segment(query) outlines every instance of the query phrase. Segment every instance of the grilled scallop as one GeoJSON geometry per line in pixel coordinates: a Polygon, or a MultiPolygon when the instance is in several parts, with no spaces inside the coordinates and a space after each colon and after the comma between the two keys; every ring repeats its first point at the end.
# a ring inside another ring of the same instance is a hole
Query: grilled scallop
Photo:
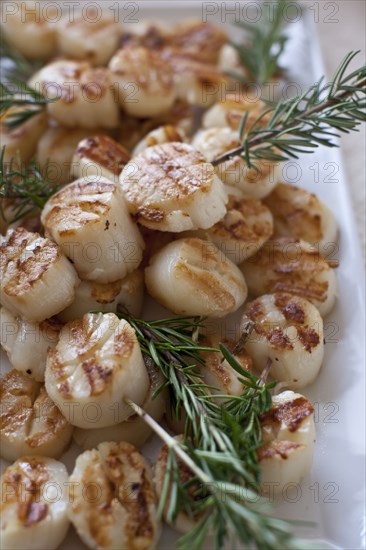
{"type": "Polygon", "coordinates": [[[60,339],[55,349],[49,351],[46,367],[45,380],[47,392],[70,423],[81,428],[99,428],[117,424],[127,419],[132,413],[125,401],[128,397],[140,406],[146,397],[149,385],[149,380],[135,332],[129,324],[112,313],[96,314],[89,313],[79,320],[72,321],[64,326],[60,333],[60,339]]]}
{"type": "Polygon", "coordinates": [[[300,188],[284,183],[279,183],[271,193],[264,200],[265,204],[270,208],[274,218],[275,235],[279,237],[291,237],[301,239],[310,243],[315,247],[319,247],[320,252],[325,256],[334,250],[334,245],[337,239],[337,224],[334,216],[330,209],[314,194],[300,188]]]}
{"type": "Polygon", "coordinates": [[[104,135],[98,135],[84,139],[78,143],[73,159],[73,173],[75,177],[100,176],[116,183],[123,168],[129,161],[131,157],[130,153],[121,145],[111,138],[104,135]]]}
{"type": "Polygon", "coordinates": [[[336,297],[336,279],[334,271],[322,257],[316,249],[304,241],[288,238],[280,238],[273,240],[267,241],[259,251],[240,266],[248,285],[249,293],[256,297],[267,293],[282,292],[300,296],[308,300],[316,306],[323,317],[331,311],[335,303],[336,297]]]}
{"type": "Polygon", "coordinates": [[[112,12],[108,13],[105,9],[101,14],[98,5],[95,7],[91,4],[87,10],[87,18],[82,14],[72,18],[66,17],[57,25],[57,32],[58,46],[61,54],[67,58],[85,60],[90,62],[95,66],[106,65],[118,47],[120,38],[122,34],[122,28],[119,22],[114,17],[112,12]]]}
{"type": "Polygon", "coordinates": [[[174,313],[184,315],[196,315],[214,317],[223,317],[229,313],[236,311],[245,301],[247,294],[246,283],[237,266],[225,257],[214,244],[198,239],[187,239],[175,240],[164,247],[151,258],[150,264],[145,270],[145,279],[148,292],[161,304],[174,313]]]}
{"type": "Polygon", "coordinates": [[[2,346],[5,350],[13,367],[17,370],[39,382],[43,382],[48,348],[52,348],[56,346],[58,340],[59,332],[62,326],[56,318],[48,319],[39,323],[31,323],[20,317],[1,307],[0,310],[0,316],[1,332],[0,337],[2,346]]]}
{"type": "Polygon", "coordinates": [[[141,314],[144,292],[144,278],[141,270],[136,270],[121,280],[110,283],[103,284],[86,281],[82,281],[76,291],[74,302],[57,316],[62,320],[66,322],[81,318],[85,314],[92,311],[110,312],[115,313],[119,305],[123,306],[133,315],[137,317],[141,314]]]}
{"type": "Polygon", "coordinates": [[[288,390],[272,398],[272,407],[261,418],[262,433],[264,444],[257,450],[261,472],[261,491],[272,494],[280,492],[288,485],[297,484],[311,469],[315,439],[314,410],[311,402],[301,395],[288,390]]]}
{"type": "MultiPolygon", "coordinates": [[[[248,98],[247,94],[234,92],[236,93],[229,93],[219,99],[221,100],[204,113],[202,122],[203,128],[209,128],[228,127],[235,131],[239,130],[244,115],[248,116],[243,130],[247,129],[257,120],[259,116],[263,114],[267,108],[266,104],[259,100],[252,100],[248,98]]],[[[268,120],[269,115],[265,114],[257,123],[264,126],[268,120]]]]}
{"type": "Polygon", "coordinates": [[[135,157],[124,169],[120,178],[121,186],[126,198],[130,212],[140,224],[152,229],[157,229],[162,231],[179,232],[194,229],[210,227],[225,216],[227,197],[223,184],[215,174],[214,169],[201,154],[188,144],[173,142],[150,147],[135,157]]]}
{"type": "Polygon", "coordinates": [[[142,258],[143,241],[137,227],[130,218],[120,187],[102,177],[93,176],[79,179],[63,188],[49,199],[44,208],[41,217],[42,222],[49,235],[57,242],[61,249],[74,264],[76,270],[82,279],[103,283],[113,282],[123,278],[138,267],[142,258]]]}
{"type": "MultiPolygon", "coordinates": [[[[169,454],[169,450],[167,445],[164,445],[161,449],[154,467],[154,483],[158,501],[163,497],[164,485],[166,473],[169,454]]],[[[196,518],[192,518],[188,513],[183,510],[180,511],[175,519],[174,523],[170,522],[168,516],[168,511],[170,499],[171,488],[169,487],[169,491],[163,513],[164,520],[179,532],[185,533],[191,530],[199,520],[202,515],[198,515],[196,518]]],[[[194,475],[190,469],[178,458],[175,458],[178,468],[179,477],[182,484],[188,484],[193,479],[194,475]]],[[[199,488],[198,484],[192,484],[187,487],[187,491],[191,498],[195,499],[195,493],[199,488]]],[[[178,443],[183,443],[183,435],[178,435],[174,438],[180,442],[178,443]]]]}
{"type": "Polygon", "coordinates": [[[75,289],[80,282],[72,265],[62,253],[60,248],[48,238],[42,238],[39,234],[30,232],[20,227],[16,229],[8,231],[0,246],[1,259],[0,270],[1,288],[0,295],[2,305],[10,311],[32,322],[41,322],[57,314],[74,300],[75,289]]]}
{"type": "Polygon", "coordinates": [[[29,84],[47,98],[56,100],[47,104],[47,113],[61,125],[68,127],[78,127],[90,129],[101,128],[116,128],[119,124],[119,110],[113,93],[111,76],[106,68],[93,68],[88,62],[68,60],[56,60],[45,66],[30,79],[29,84]]]}
{"type": "Polygon", "coordinates": [[[273,231],[273,219],[270,210],[257,199],[253,199],[239,198],[234,195],[229,195],[229,201],[227,205],[227,212],[224,218],[208,229],[189,232],[188,235],[211,241],[235,264],[241,263],[256,253],[271,236],[273,231]]]}
{"type": "Polygon", "coordinates": [[[37,159],[41,168],[47,175],[47,179],[52,182],[64,184],[70,183],[73,179],[73,173],[74,169],[73,156],[76,148],[80,141],[90,135],[90,130],[83,128],[68,128],[57,126],[48,128],[43,134],[38,143],[37,150],[37,159]]]}
{"type": "Polygon", "coordinates": [[[69,509],[69,517],[83,542],[89,549],[104,550],[130,549],[138,550],[153,550],[156,546],[160,528],[156,513],[156,498],[148,464],[135,447],[125,442],[118,443],[106,442],[99,445],[97,449],[86,451],[77,458],[74,470],[69,479],[74,488],[74,497],[69,509]]]}
{"type": "MultiPolygon", "coordinates": [[[[105,428],[93,429],[84,429],[76,428],[74,432],[74,441],[85,450],[94,448],[104,441],[109,441],[118,442],[125,441],[139,448],[142,446],[152,433],[152,430],[144,420],[136,414],[132,414],[127,420],[119,424],[105,428]]],[[[149,377],[150,384],[147,396],[142,405],[144,411],[157,421],[161,419],[165,411],[167,396],[167,390],[161,391],[158,395],[154,397],[156,390],[163,384],[165,380],[159,368],[154,365],[153,361],[149,358],[145,356],[145,363],[149,377]]]]}
{"type": "Polygon", "coordinates": [[[200,20],[186,20],[176,25],[172,30],[169,41],[169,45],[174,48],[181,50],[183,55],[190,59],[213,65],[217,64],[222,46],[227,42],[228,38],[227,34],[219,27],[200,20]]]}
{"type": "Polygon", "coordinates": [[[262,296],[246,305],[244,319],[249,318],[254,324],[254,328],[246,344],[246,348],[253,360],[255,368],[261,372],[268,357],[272,360],[270,372],[273,378],[282,382],[294,389],[304,388],[315,380],[322,364],[324,354],[323,331],[323,321],[316,307],[302,297],[281,293],[262,296]]]}
{"type": "Polygon", "coordinates": [[[175,127],[171,125],[163,125],[165,126],[160,126],[149,132],[135,147],[132,154],[134,156],[136,156],[147,148],[156,145],[171,142],[182,142],[186,141],[185,133],[182,129],[175,127]]]}
{"type": "Polygon", "coordinates": [[[139,118],[157,117],[171,108],[176,98],[173,80],[170,69],[158,53],[143,47],[132,48],[120,49],[110,61],[109,66],[112,81],[120,104],[126,113],[139,118]]]}
{"type": "Polygon", "coordinates": [[[67,421],[47,394],[44,385],[13,369],[2,378],[0,391],[2,406],[1,410],[0,447],[0,453],[3,458],[10,462],[26,455],[31,456],[35,455],[59,458],[71,440],[73,428],[67,421]]]}
{"type": "Polygon", "coordinates": [[[36,151],[38,141],[47,128],[47,116],[45,112],[35,115],[21,125],[14,128],[6,125],[7,122],[11,122],[14,117],[24,109],[24,107],[12,107],[0,116],[0,137],[1,147],[5,147],[3,160],[5,169],[7,164],[12,160],[13,165],[17,165],[19,158],[24,164],[33,156],[36,151]]]}
{"type": "Polygon", "coordinates": [[[1,29],[7,41],[18,51],[27,58],[39,60],[47,60],[55,54],[57,46],[56,29],[55,23],[58,19],[59,6],[49,3],[37,1],[20,1],[4,2],[1,29]],[[10,9],[5,8],[7,3],[10,9]]]}
{"type": "MultiPolygon", "coordinates": [[[[246,197],[260,199],[269,194],[276,184],[278,180],[280,171],[280,164],[274,162],[262,160],[257,162],[257,169],[253,168],[248,168],[244,159],[239,156],[232,157],[232,159],[221,164],[216,167],[216,173],[225,184],[239,188],[246,197]]],[[[240,142],[237,131],[232,130],[226,127],[215,127],[201,130],[196,134],[192,141],[192,146],[201,152],[207,160],[211,162],[225,153],[239,146],[240,142]]]]}
{"type": "Polygon", "coordinates": [[[22,550],[26,548],[30,550],[56,550],[66,536],[69,526],[69,521],[67,512],[69,495],[68,494],[68,475],[65,467],[62,463],[51,458],[32,456],[26,456],[19,459],[5,470],[1,477],[0,490],[1,496],[0,509],[1,513],[0,532],[1,547],[5,550],[22,550]]]}

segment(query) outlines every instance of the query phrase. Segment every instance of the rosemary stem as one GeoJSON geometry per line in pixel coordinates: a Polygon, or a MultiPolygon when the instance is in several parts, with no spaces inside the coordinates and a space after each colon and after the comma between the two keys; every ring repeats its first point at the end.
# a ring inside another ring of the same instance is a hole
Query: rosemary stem
{"type": "Polygon", "coordinates": [[[169,449],[173,450],[176,454],[202,482],[211,486],[212,480],[189,456],[182,448],[180,443],[158,424],[150,415],[134,402],[126,398],[126,403],[133,409],[135,413],[139,415],[165,443],[169,449]]]}

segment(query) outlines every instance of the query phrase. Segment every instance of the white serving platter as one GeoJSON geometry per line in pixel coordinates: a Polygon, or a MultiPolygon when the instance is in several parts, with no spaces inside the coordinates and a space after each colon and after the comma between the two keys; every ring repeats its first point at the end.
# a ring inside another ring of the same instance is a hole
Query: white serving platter
{"type": "MultiPolygon", "coordinates": [[[[326,350],[324,364],[316,382],[302,392],[314,403],[317,435],[313,469],[300,485],[288,490],[283,498],[277,498],[274,503],[274,513],[280,517],[314,522],[313,527],[293,527],[294,532],[310,540],[322,540],[324,548],[337,548],[354,550],[365,547],[366,528],[365,509],[365,356],[364,274],[355,223],[339,150],[319,148],[314,154],[302,157],[298,162],[289,162],[283,165],[283,180],[315,192],[335,213],[339,227],[339,241],[334,246],[333,257],[341,262],[337,270],[338,286],[338,303],[325,322],[326,350]]],[[[201,18],[206,15],[208,21],[227,26],[236,18],[249,17],[249,11],[242,10],[246,2],[148,2],[123,2],[98,2],[117,11],[119,18],[127,31],[133,31],[134,25],[150,19],[167,24],[189,18],[201,18]]],[[[302,9],[300,17],[288,26],[289,40],[282,64],[289,67],[290,79],[303,87],[308,86],[324,74],[324,70],[314,24],[309,11],[302,9]]],[[[161,550],[173,550],[177,535],[170,529],[165,527],[157,547],[161,550]]],[[[60,550],[81,550],[85,547],[71,527],[69,533],[60,550]]],[[[161,443],[153,437],[143,448],[144,454],[153,461],[161,443]]],[[[62,458],[71,473],[79,449],[74,444],[62,458]]],[[[151,305],[146,315],[158,317],[160,312],[151,305]]],[[[11,367],[3,354],[2,371],[11,367]]],[[[237,32],[232,28],[230,36],[237,32]]],[[[28,544],[24,540],[24,550],[28,544]]],[[[212,547],[208,541],[206,548],[212,547]]]]}

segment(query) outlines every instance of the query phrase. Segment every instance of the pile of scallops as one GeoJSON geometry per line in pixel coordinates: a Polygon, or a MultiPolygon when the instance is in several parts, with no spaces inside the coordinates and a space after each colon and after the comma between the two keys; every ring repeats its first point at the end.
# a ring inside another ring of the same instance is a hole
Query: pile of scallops
{"type": "MultiPolygon", "coordinates": [[[[147,295],[170,315],[208,317],[204,338],[209,346],[226,345],[245,369],[260,375],[270,359],[270,378],[279,382],[271,409],[262,417],[263,445],[258,449],[263,493],[282,492],[287,483],[298,483],[311,467],[315,434],[312,403],[298,392],[316,380],[324,359],[323,318],[332,310],[336,297],[336,280],[332,264],[325,255],[338,236],[333,213],[313,194],[281,181],[281,165],[264,160],[250,170],[241,156],[215,166],[211,162],[239,144],[238,129],[246,112],[248,125],[265,109],[261,100],[249,101],[243,93],[233,92],[223,70],[239,64],[222,29],[193,20],[166,28],[154,24],[121,26],[109,12],[94,22],[78,17],[58,20],[21,18],[21,4],[42,6],[42,2],[11,2],[20,8],[8,18],[4,31],[11,44],[28,57],[46,63],[28,83],[54,102],[16,129],[0,125],[6,160],[20,159],[25,163],[35,156],[41,170],[62,184],[38,215],[32,214],[15,223],[8,223],[17,204],[10,200],[5,203],[1,242],[1,342],[12,367],[1,379],[1,456],[8,464],[1,479],[1,540],[3,549],[57,549],[68,532],[70,521],[86,546],[93,549],[155,549],[161,531],[156,505],[163,491],[169,451],[163,447],[153,468],[139,450],[153,432],[131,409],[128,400],[140,405],[154,420],[161,421],[179,438],[184,430],[185,412],[177,419],[168,414],[167,392],[153,395],[165,379],[153,361],[142,354],[134,328],[116,315],[119,308],[140,317],[147,295]],[[73,440],[80,452],[70,476],[61,459],[73,440]],[[235,345],[249,322],[251,334],[243,347],[235,345]],[[197,130],[197,110],[204,114],[197,130]]],[[[197,367],[214,394],[241,395],[243,388],[235,372],[218,352],[204,352],[205,364],[197,367]]],[[[172,526],[182,533],[193,527],[193,520],[181,511],[172,526]]],[[[182,465],[182,479],[191,476],[182,465]]]]}

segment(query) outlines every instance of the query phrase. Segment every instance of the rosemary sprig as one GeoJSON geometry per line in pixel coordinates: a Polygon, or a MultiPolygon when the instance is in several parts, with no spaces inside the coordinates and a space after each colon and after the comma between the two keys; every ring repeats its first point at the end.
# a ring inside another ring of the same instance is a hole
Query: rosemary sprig
{"type": "MultiPolygon", "coordinates": [[[[35,213],[42,209],[47,201],[61,186],[57,184],[50,184],[41,172],[35,162],[31,161],[28,165],[24,166],[19,158],[16,162],[12,159],[6,163],[4,159],[5,147],[3,147],[0,153],[0,214],[9,224],[14,223],[30,214],[35,213]],[[4,209],[5,205],[9,207],[5,215],[4,209]]],[[[47,166],[43,172],[47,173],[47,166]]]]}
{"type": "Polygon", "coordinates": [[[335,74],[333,81],[328,84],[324,82],[324,77],[299,96],[272,104],[246,129],[246,121],[247,115],[244,115],[239,134],[242,144],[214,160],[212,164],[216,166],[236,156],[242,156],[249,167],[254,166],[256,160],[282,161],[292,158],[298,158],[298,153],[310,153],[320,145],[331,147],[337,146],[333,139],[343,133],[348,133],[353,130],[357,130],[357,126],[366,120],[366,101],[365,97],[366,89],[366,67],[364,66],[348,74],[346,72],[351,62],[359,52],[350,52],[341,63],[335,74]],[[261,123],[265,117],[269,117],[265,127],[261,123]]]}
{"type": "Polygon", "coordinates": [[[194,528],[177,542],[182,550],[200,549],[208,535],[212,536],[214,548],[219,549],[231,539],[263,549],[290,549],[305,548],[305,544],[291,536],[291,529],[287,523],[269,516],[268,500],[258,495],[259,471],[256,451],[261,442],[261,432],[259,418],[271,405],[270,390],[273,384],[268,385],[245,371],[225,347],[220,346],[224,357],[237,372],[243,385],[243,395],[234,397],[226,395],[219,396],[224,401],[220,406],[217,401],[218,396],[213,397],[208,386],[204,384],[195,366],[203,361],[201,352],[210,348],[200,345],[195,336],[203,321],[185,317],[153,321],[138,320],[123,312],[120,317],[126,318],[134,328],[143,353],[149,356],[161,370],[166,380],[164,385],[170,389],[173,407],[176,412],[183,406],[188,414],[183,442],[173,438],[143,410],[133,402],[128,403],[169,447],[168,462],[159,509],[160,514],[165,508],[168,521],[173,523],[177,515],[182,511],[197,522],[194,528]],[[182,462],[192,472],[192,478],[184,483],[179,474],[179,466],[182,462]]]}
{"type": "Polygon", "coordinates": [[[241,64],[244,68],[247,76],[245,77],[235,71],[228,74],[246,84],[254,82],[260,84],[264,84],[272,77],[279,74],[281,70],[279,67],[279,58],[284,50],[287,38],[282,32],[284,19],[283,16],[285,6],[288,0],[277,0],[271,3],[265,3],[262,8],[262,13],[261,20],[256,23],[239,22],[236,24],[246,32],[246,40],[242,45],[235,42],[229,42],[237,51],[241,64]]]}

